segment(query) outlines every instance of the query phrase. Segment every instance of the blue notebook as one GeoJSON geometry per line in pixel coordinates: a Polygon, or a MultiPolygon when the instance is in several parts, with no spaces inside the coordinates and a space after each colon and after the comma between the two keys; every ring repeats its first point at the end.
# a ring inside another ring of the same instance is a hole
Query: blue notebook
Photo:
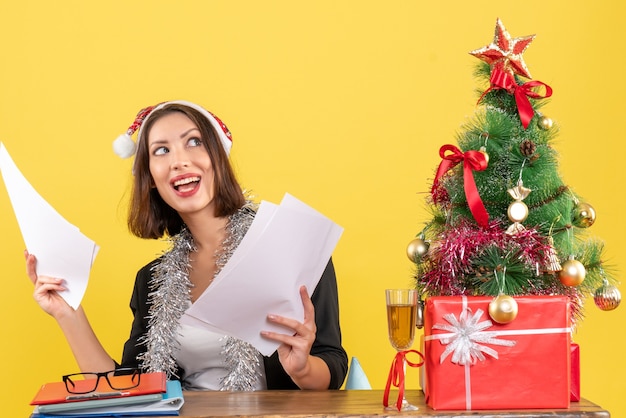
{"type": "Polygon", "coordinates": [[[142,395],[131,397],[95,400],[62,404],[37,406],[30,418],[66,418],[89,417],[164,416],[178,416],[184,401],[183,392],[179,381],[167,381],[167,391],[163,394],[142,395]]]}

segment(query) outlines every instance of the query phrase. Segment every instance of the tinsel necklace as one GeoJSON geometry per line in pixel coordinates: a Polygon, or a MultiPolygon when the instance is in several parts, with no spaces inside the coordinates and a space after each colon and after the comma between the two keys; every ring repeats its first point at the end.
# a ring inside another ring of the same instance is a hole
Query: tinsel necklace
{"type": "MultiPolygon", "coordinates": [[[[189,252],[197,251],[192,236],[186,227],[180,233],[170,238],[170,247],[153,267],[148,298],[149,308],[147,333],[138,341],[146,346],[146,351],[137,357],[146,372],[164,371],[169,378],[176,377],[177,366],[174,354],[179,345],[178,334],[179,321],[190,303],[190,290],[193,285],[189,279],[189,252]]],[[[225,340],[222,350],[228,371],[220,382],[220,391],[253,391],[259,378],[260,354],[252,345],[229,335],[225,340]]],[[[252,223],[256,212],[256,204],[247,200],[245,205],[230,217],[227,224],[225,238],[217,255],[215,277],[227,263],[252,223]]]]}

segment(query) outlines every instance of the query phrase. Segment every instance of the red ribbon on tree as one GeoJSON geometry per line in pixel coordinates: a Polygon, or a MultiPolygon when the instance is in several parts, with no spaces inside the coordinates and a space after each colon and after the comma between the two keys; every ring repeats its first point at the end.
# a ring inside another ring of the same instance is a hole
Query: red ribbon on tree
{"type": "Polygon", "coordinates": [[[383,405],[386,407],[390,406],[388,401],[390,389],[392,384],[399,389],[398,397],[396,402],[396,406],[399,412],[401,410],[404,397],[405,387],[405,372],[404,367],[405,363],[412,367],[421,367],[424,363],[424,358],[423,354],[416,350],[408,350],[404,351],[399,351],[396,355],[393,360],[384,392],[383,405]],[[415,353],[419,355],[422,361],[415,363],[408,360],[406,357],[408,353],[415,353]]]}
{"type": "Polygon", "coordinates": [[[525,130],[533,117],[535,112],[530,102],[529,97],[534,98],[549,98],[552,94],[552,88],[546,84],[540,81],[530,81],[521,85],[517,84],[512,74],[498,67],[494,67],[490,79],[491,86],[488,90],[484,92],[479,101],[480,102],[485,95],[494,88],[505,89],[510,93],[514,95],[518,109],[519,116],[525,130]],[[533,87],[545,86],[546,93],[542,95],[532,90],[533,87]]]}
{"type": "Polygon", "coordinates": [[[485,227],[488,225],[489,215],[480,197],[474,180],[473,171],[484,171],[487,167],[487,161],[485,155],[479,151],[471,150],[464,153],[456,146],[448,144],[441,147],[439,153],[442,160],[438,168],[432,188],[430,193],[434,195],[440,180],[448,171],[462,161],[464,166],[464,189],[469,208],[476,221],[480,226],[485,227]],[[445,155],[450,150],[452,154],[445,155]]]}
{"type": "Polygon", "coordinates": [[[552,94],[552,90],[550,86],[540,81],[530,81],[520,86],[516,85],[514,94],[518,108],[518,110],[523,127],[526,129],[534,115],[534,110],[528,98],[528,97],[535,98],[549,98],[552,94]],[[544,86],[546,90],[545,95],[538,94],[530,89],[538,86],[544,86]]]}

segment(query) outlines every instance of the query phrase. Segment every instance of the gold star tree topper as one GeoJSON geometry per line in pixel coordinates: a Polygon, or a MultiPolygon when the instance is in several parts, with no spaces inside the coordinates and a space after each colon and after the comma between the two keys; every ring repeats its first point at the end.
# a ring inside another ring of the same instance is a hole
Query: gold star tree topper
{"type": "Polygon", "coordinates": [[[515,74],[523,76],[527,78],[532,78],[522,56],[523,53],[534,39],[535,35],[531,35],[517,38],[511,38],[500,19],[498,17],[496,24],[494,39],[492,43],[484,47],[470,52],[470,54],[486,62],[491,65],[492,71],[497,68],[512,75],[515,74]]]}

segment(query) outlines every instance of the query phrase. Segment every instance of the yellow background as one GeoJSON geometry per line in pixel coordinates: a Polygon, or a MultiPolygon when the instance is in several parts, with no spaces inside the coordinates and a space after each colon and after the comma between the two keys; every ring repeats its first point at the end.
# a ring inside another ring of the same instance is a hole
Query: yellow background
{"type": "MultiPolygon", "coordinates": [[[[374,388],[383,389],[394,352],[387,341],[383,289],[411,285],[411,265],[405,254],[406,246],[428,218],[423,201],[439,160],[438,148],[453,142],[460,126],[475,109],[474,58],[467,53],[491,42],[497,16],[501,18],[513,37],[538,34],[524,56],[533,77],[554,87],[554,96],[543,111],[562,127],[557,143],[563,178],[597,210],[598,218],[590,232],[606,242],[607,255],[621,278],[625,270],[623,134],[626,7],[619,2],[557,1],[328,1],[161,1],[4,1],[0,10],[0,138],[28,180],[53,207],[102,247],[91,274],[84,305],[103,344],[118,360],[130,327],[129,299],[136,270],[160,252],[164,244],[131,238],[125,227],[126,199],[130,175],[130,160],[120,160],[111,152],[111,141],[126,130],[139,108],[164,100],[185,99],[204,104],[227,123],[234,135],[233,161],[243,185],[261,199],[278,202],[286,191],[311,205],[346,229],[334,255],[338,278],[344,344],[350,356],[357,356],[374,388]]],[[[24,274],[23,241],[6,192],[0,192],[0,245],[3,291],[0,295],[2,372],[0,393],[3,416],[26,416],[32,410],[28,404],[40,384],[77,370],[73,358],[56,324],[32,300],[32,286],[24,274]]],[[[582,346],[582,395],[610,410],[615,417],[626,416],[624,359],[626,306],[605,313],[586,300],[586,318],[573,337],[582,346]]],[[[408,370],[409,387],[418,388],[418,371],[408,370]]]]}

